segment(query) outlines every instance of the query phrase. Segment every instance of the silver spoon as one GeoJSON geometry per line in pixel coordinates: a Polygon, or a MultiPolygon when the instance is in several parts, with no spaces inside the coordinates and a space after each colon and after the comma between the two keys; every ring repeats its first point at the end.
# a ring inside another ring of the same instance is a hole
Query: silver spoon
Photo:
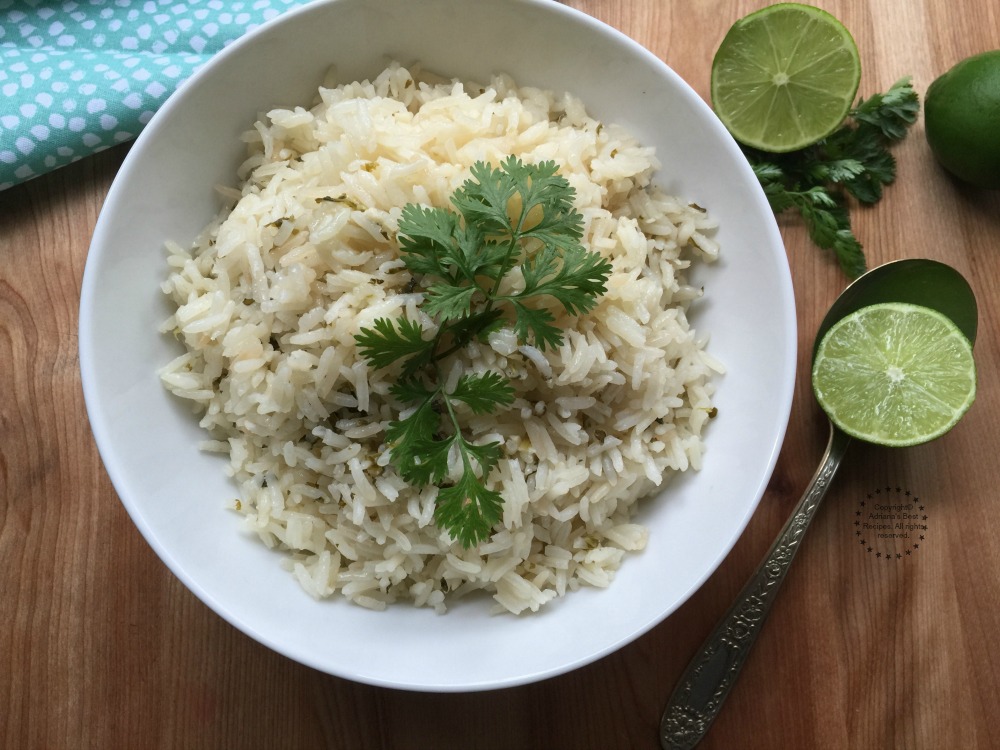
{"type": "MultiPolygon", "coordinates": [[[[760,631],[801,542],[839,466],[851,439],[831,422],[829,440],[822,460],[809,485],[764,559],[729,609],[688,665],[666,707],[660,725],[661,746],[665,750],[686,750],[695,747],[707,732],[729,693],[760,631]]],[[[975,341],[978,316],[976,301],[970,286],[958,272],[943,263],[924,259],[906,259],[882,265],[859,277],[835,300],[819,328],[813,353],[825,334],[838,320],[866,306],[886,302],[905,302],[935,309],[950,318],[971,341],[975,341]]]]}

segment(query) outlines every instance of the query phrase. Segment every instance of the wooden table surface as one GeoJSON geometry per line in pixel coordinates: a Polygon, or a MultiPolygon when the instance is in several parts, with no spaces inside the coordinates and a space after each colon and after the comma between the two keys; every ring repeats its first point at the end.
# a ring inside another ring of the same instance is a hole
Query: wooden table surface
{"type": "MultiPolygon", "coordinates": [[[[89,431],[78,372],[77,321],[81,280],[91,233],[127,145],[0,193],[0,746],[6,748],[158,747],[169,748],[655,748],[661,709],[686,662],[761,558],[809,480],[826,444],[826,422],[810,394],[806,361],[818,323],[846,281],[830,257],[812,246],[795,218],[780,217],[797,297],[800,354],[799,373],[789,429],[772,481],[748,529],[721,567],[681,609],[640,640],[585,668],[535,685],[486,693],[437,695],[373,688],[322,674],[271,652],[224,622],[183,587],[142,539],[116,497],[89,431]]],[[[997,301],[1000,296],[1000,194],[960,186],[936,167],[925,141],[922,118],[898,148],[899,178],[876,207],[854,210],[854,226],[872,266],[904,257],[929,257],[951,263],[971,281],[980,303],[979,399],[956,429],[932,444],[902,451],[852,445],[739,682],[702,748],[1000,748],[1000,504],[997,301]],[[917,543],[868,552],[852,525],[865,499],[912,503],[922,509],[927,529],[917,543]]],[[[864,66],[860,94],[869,95],[910,74],[922,95],[931,80],[964,56],[1000,46],[1000,6],[992,0],[825,0],[819,4],[841,18],[857,40],[864,66]]],[[[570,4],[619,29],[664,59],[707,99],[710,59],[730,24],[763,3],[743,0],[573,0],[570,4]]]]}

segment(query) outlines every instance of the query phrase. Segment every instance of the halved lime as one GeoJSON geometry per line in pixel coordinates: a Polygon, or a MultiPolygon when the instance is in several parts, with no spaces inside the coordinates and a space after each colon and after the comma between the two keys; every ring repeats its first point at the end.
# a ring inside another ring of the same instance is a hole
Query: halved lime
{"type": "Polygon", "coordinates": [[[904,303],[884,303],[865,307],[837,322],[824,337],[817,349],[812,372],[813,390],[820,405],[838,427],[848,434],[869,442],[887,446],[906,446],[920,444],[940,436],[952,428],[971,405],[976,395],[976,372],[971,343],[949,318],[930,308],[904,303]]]}
{"type": "Polygon", "coordinates": [[[848,113],[858,88],[861,68],[858,50],[851,34],[833,15],[814,7],[795,3],[779,3],[755,12],[736,22],[724,38],[714,58],[711,73],[711,97],[716,113],[735,138],[743,144],[770,152],[786,152],[802,148],[827,136],[839,126],[848,113]]]}

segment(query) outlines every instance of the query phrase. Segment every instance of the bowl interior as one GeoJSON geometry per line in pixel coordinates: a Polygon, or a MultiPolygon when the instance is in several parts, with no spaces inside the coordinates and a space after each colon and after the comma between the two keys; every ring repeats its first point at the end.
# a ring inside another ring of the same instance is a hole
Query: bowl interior
{"type": "Polygon", "coordinates": [[[773,469],[789,414],[795,366],[795,316],[788,266],[777,228],[756,180],[731,138],[697,94],[656,58],[619,33],[578,12],[545,0],[322,0],[283,16],[232,45],[187,82],[156,115],[133,147],[109,194],[96,230],[84,278],[80,325],[81,368],[88,410],[100,452],[122,502],[156,553],[199,598],[242,631],[291,658],[336,675],[372,684],[423,690],[452,691],[510,686],[552,676],[597,659],[640,636],[685,602],[724,558],[750,519],[773,469]],[[720,221],[721,261],[696,273],[708,292],[691,313],[694,327],[711,333],[710,351],[728,366],[715,399],[720,414],[708,430],[704,469],[672,483],[660,496],[645,501],[639,517],[652,531],[647,551],[627,558],[610,589],[575,592],[526,617],[490,616],[485,601],[458,602],[444,617],[403,604],[377,614],[337,600],[316,603],[280,568],[278,555],[238,530],[238,519],[222,505],[236,490],[223,473],[224,460],[198,451],[203,435],[189,410],[162,389],[155,371],[179,352],[176,343],[156,330],[171,311],[158,286],[166,275],[164,240],[188,243],[221,207],[213,186],[236,183],[234,171],[244,151],[238,135],[269,107],[308,104],[331,64],[343,82],[377,75],[390,60],[419,64],[443,75],[482,81],[497,71],[511,74],[519,84],[573,92],[597,118],[626,125],[642,142],[657,147],[662,187],[708,208],[720,221]]]}

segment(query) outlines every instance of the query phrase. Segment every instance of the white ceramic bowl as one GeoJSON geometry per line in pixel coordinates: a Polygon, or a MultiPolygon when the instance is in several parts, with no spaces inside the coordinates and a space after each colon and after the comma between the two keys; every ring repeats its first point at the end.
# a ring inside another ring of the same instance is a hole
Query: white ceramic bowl
{"type": "Polygon", "coordinates": [[[213,610],[259,642],[319,670],[370,684],[431,691],[477,690],[528,683],[584,665],[625,645],[662,621],[700,586],[730,551],[755,509],[771,474],[784,434],[793,391],[796,339],[793,297],[784,249],[765,199],[737,146],[701,99],[664,63],[620,33],[587,16],[548,0],[323,0],[290,12],[228,47],[172,96],[134,144],[108,196],[91,245],[83,284],[80,323],[80,357],[85,396],[97,444],[117,492],[138,528],[170,569],[213,610]],[[662,187],[707,207],[719,219],[722,259],[696,276],[708,289],[692,314],[695,326],[712,334],[710,351],[729,367],[716,395],[719,415],[708,430],[704,469],[672,483],[662,495],[644,503],[639,519],[652,530],[647,550],[627,558],[610,589],[573,592],[532,616],[489,616],[487,606],[461,603],[442,616],[401,603],[380,614],[338,600],[314,602],[279,565],[279,556],[237,529],[239,519],[222,506],[236,489],[224,475],[222,459],[198,452],[202,435],[189,409],[162,389],[155,370],[177,354],[176,343],[156,331],[170,311],[158,286],[165,276],[164,240],[190,241],[219,209],[213,186],[232,183],[243,148],[237,137],[263,111],[274,105],[308,104],[328,67],[335,64],[343,81],[375,76],[391,58],[463,79],[486,80],[492,72],[509,72],[519,84],[574,92],[597,118],[621,123],[658,151],[662,187]]]}

